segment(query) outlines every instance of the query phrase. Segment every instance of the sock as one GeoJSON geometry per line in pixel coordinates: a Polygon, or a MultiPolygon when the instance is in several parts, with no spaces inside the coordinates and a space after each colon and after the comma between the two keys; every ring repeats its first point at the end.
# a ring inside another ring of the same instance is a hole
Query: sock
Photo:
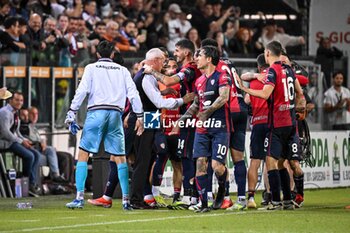
{"type": "Polygon", "coordinates": [[[223,187],[223,189],[226,185],[226,181],[227,173],[228,172],[226,166],[225,169],[224,173],[220,176],[219,175],[215,173],[215,174],[217,178],[219,187],[223,187]]]}
{"type": "Polygon", "coordinates": [[[104,195],[103,194],[102,198],[108,201],[111,201],[112,199],[112,197],[104,195]]]}
{"type": "Polygon", "coordinates": [[[85,183],[87,176],[87,168],[88,170],[87,162],[79,161],[78,161],[76,166],[76,170],[75,174],[76,178],[76,183],[77,195],[76,199],[81,200],[85,199],[84,198],[84,191],[85,183]]]}
{"type": "Polygon", "coordinates": [[[202,203],[202,208],[207,208],[208,206],[208,201],[207,192],[206,188],[208,187],[208,175],[206,174],[201,176],[196,176],[195,181],[196,181],[196,185],[199,196],[202,203]]]}
{"type": "Polygon", "coordinates": [[[213,184],[212,186],[213,180],[213,174],[214,172],[211,165],[211,160],[212,159],[208,160],[208,170],[207,168],[208,181],[207,192],[212,192],[212,190],[213,184]]]}
{"type": "Polygon", "coordinates": [[[225,182],[225,197],[229,197],[230,195],[229,191],[230,187],[230,183],[227,179],[225,182]]]}
{"type": "Polygon", "coordinates": [[[281,182],[281,186],[283,193],[283,200],[291,200],[291,196],[290,181],[290,177],[287,169],[285,168],[280,170],[279,171],[281,182]]]}
{"type": "Polygon", "coordinates": [[[118,171],[117,164],[113,161],[109,161],[110,171],[108,180],[106,186],[105,190],[104,195],[111,198],[112,197],[116,187],[119,181],[118,176],[118,171]]]}
{"type": "Polygon", "coordinates": [[[237,184],[237,195],[240,196],[245,196],[246,181],[247,171],[244,159],[234,164],[234,172],[235,180],[237,184]]]}
{"type": "Polygon", "coordinates": [[[160,186],[162,181],[164,171],[166,163],[167,163],[168,158],[166,154],[162,153],[158,153],[158,155],[153,169],[152,180],[152,185],[156,186],[160,186]]]}
{"type": "Polygon", "coordinates": [[[213,201],[213,193],[211,192],[207,192],[207,195],[208,201],[213,201]]]}
{"type": "Polygon", "coordinates": [[[154,199],[153,195],[149,194],[147,195],[146,195],[142,198],[145,200],[146,200],[150,201],[154,199]]]}
{"type": "Polygon", "coordinates": [[[194,186],[190,183],[190,179],[194,177],[195,172],[194,168],[194,164],[193,160],[187,158],[183,158],[182,160],[183,170],[183,184],[184,192],[187,188],[188,189],[192,190],[192,186],[194,186]]]}
{"type": "Polygon", "coordinates": [[[117,164],[118,170],[118,175],[122,192],[123,198],[123,203],[129,199],[129,177],[128,166],[126,162],[124,163],[117,164]]]}
{"type": "Polygon", "coordinates": [[[272,197],[272,201],[275,202],[281,202],[280,192],[281,187],[281,183],[279,171],[276,169],[268,171],[268,178],[270,186],[270,190],[272,197]]]}
{"type": "Polygon", "coordinates": [[[293,176],[296,189],[297,193],[297,194],[301,194],[299,195],[304,196],[304,174],[303,174],[299,176],[293,176]]]}
{"type": "Polygon", "coordinates": [[[160,186],[156,186],[152,185],[152,192],[153,196],[159,196],[159,190],[160,186]]]}
{"type": "Polygon", "coordinates": [[[178,188],[174,187],[173,202],[179,200],[180,198],[181,188],[178,188]]]}
{"type": "Polygon", "coordinates": [[[248,199],[253,198],[254,198],[255,194],[255,191],[248,191],[248,199]]]}

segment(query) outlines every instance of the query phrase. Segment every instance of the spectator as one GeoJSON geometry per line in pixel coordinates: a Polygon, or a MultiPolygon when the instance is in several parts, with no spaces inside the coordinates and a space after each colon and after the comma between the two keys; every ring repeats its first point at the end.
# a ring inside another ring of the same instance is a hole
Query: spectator
{"type": "Polygon", "coordinates": [[[88,0],[84,2],[84,10],[82,14],[82,18],[87,22],[87,26],[90,31],[92,31],[96,23],[101,20],[96,14],[96,1],[90,0],[88,0]]]}
{"type": "Polygon", "coordinates": [[[42,52],[46,47],[46,43],[44,41],[44,32],[42,28],[42,19],[40,15],[36,13],[32,14],[31,13],[28,24],[28,29],[26,33],[26,34],[22,36],[27,38],[25,40],[29,44],[25,44],[28,48],[31,59],[30,58],[28,66],[29,65],[37,66],[42,52]]]}
{"type": "Polygon", "coordinates": [[[199,0],[197,0],[195,10],[191,12],[193,17],[191,19],[191,23],[193,27],[197,28],[198,31],[200,36],[201,40],[205,39],[209,30],[209,24],[211,23],[212,19],[213,11],[212,4],[208,2],[205,2],[205,4],[202,4],[203,1],[199,0]]]}
{"type": "Polygon", "coordinates": [[[121,1],[116,2],[118,1],[112,1],[117,4],[113,6],[112,7],[114,11],[114,13],[122,13],[124,16],[129,17],[131,9],[130,8],[130,1],[128,0],[119,0],[121,1]]]}
{"type": "Polygon", "coordinates": [[[238,31],[235,37],[230,40],[229,43],[229,47],[231,51],[232,52],[241,56],[255,56],[256,54],[256,49],[254,44],[252,40],[250,30],[247,28],[241,27],[238,31]]]}
{"type": "Polygon", "coordinates": [[[71,66],[71,57],[75,54],[76,50],[74,49],[76,46],[74,37],[70,34],[69,33],[68,29],[70,24],[69,19],[70,18],[66,15],[62,14],[58,16],[57,21],[57,27],[63,36],[68,42],[68,47],[62,48],[61,51],[60,49],[58,66],[64,67],[68,67],[71,66]]]}
{"type": "Polygon", "coordinates": [[[220,57],[224,58],[228,58],[228,53],[226,49],[225,40],[225,36],[223,32],[219,31],[218,31],[213,34],[213,38],[218,44],[218,48],[217,46],[220,56],[220,57]]]}
{"type": "Polygon", "coordinates": [[[20,49],[25,49],[26,47],[23,43],[19,42],[19,23],[18,18],[12,17],[8,17],[5,21],[4,23],[5,31],[0,30],[0,45],[1,43],[0,51],[1,55],[0,60],[0,64],[3,65],[17,65],[20,49]]]}
{"type": "Polygon", "coordinates": [[[167,47],[168,51],[173,52],[175,49],[175,45],[179,40],[184,38],[187,32],[191,27],[191,24],[182,13],[183,13],[179,5],[175,3],[174,3],[169,6],[168,10],[170,14],[170,21],[168,22],[169,36],[169,41],[167,45],[167,47]]]}
{"type": "Polygon", "coordinates": [[[44,42],[46,43],[46,47],[43,52],[42,55],[43,55],[39,61],[39,65],[44,66],[58,66],[59,64],[59,57],[61,50],[67,48],[69,44],[68,40],[64,38],[62,32],[56,28],[57,23],[56,19],[50,17],[45,20],[44,25],[44,42]]]}
{"type": "Polygon", "coordinates": [[[130,46],[130,45],[127,39],[120,35],[119,31],[119,27],[118,23],[114,22],[115,21],[111,21],[107,23],[106,29],[106,33],[103,38],[106,40],[115,44],[115,49],[121,52],[129,51],[133,51],[136,52],[137,50],[137,48],[133,46],[130,46]]]}
{"type": "Polygon", "coordinates": [[[99,41],[99,40],[90,41],[87,37],[87,35],[86,30],[87,32],[85,21],[82,19],[78,19],[77,22],[77,29],[75,33],[74,32],[74,36],[76,40],[77,47],[77,51],[76,55],[72,58],[73,65],[76,65],[80,67],[84,67],[86,65],[90,62],[90,55],[95,54],[96,50],[96,47],[99,41]]]}
{"type": "Polygon", "coordinates": [[[316,56],[316,60],[315,62],[321,65],[321,69],[325,76],[326,86],[327,89],[330,85],[331,83],[331,76],[334,70],[334,60],[337,58],[341,58],[343,55],[342,51],[335,47],[333,46],[332,48],[330,39],[326,37],[322,37],[319,42],[319,46],[317,50],[316,56]]]}
{"type": "Polygon", "coordinates": [[[133,0],[132,3],[131,9],[128,15],[126,16],[130,19],[138,21],[144,21],[146,18],[146,14],[144,10],[145,5],[143,0],[133,0]]]}
{"type": "Polygon", "coordinates": [[[102,21],[98,22],[97,22],[95,26],[94,31],[89,35],[88,39],[91,40],[97,39],[97,40],[101,41],[103,37],[106,33],[106,23],[102,21]]]}
{"type": "Polygon", "coordinates": [[[83,5],[82,0],[74,0],[72,6],[67,8],[65,12],[65,14],[69,17],[74,17],[78,18],[82,16],[83,10],[83,5]]]}
{"type": "Polygon", "coordinates": [[[11,9],[10,1],[8,0],[1,0],[0,3],[0,26],[2,26],[4,22],[6,17],[10,15],[9,14],[11,9]]]}
{"type": "Polygon", "coordinates": [[[22,93],[15,92],[10,100],[8,104],[0,109],[0,149],[10,151],[21,157],[23,160],[23,175],[29,178],[30,187],[29,188],[29,194],[34,195],[38,195],[41,189],[37,184],[37,176],[39,168],[40,153],[32,147],[30,141],[24,138],[19,131],[20,123],[18,112],[22,107],[24,99],[22,93]]]}
{"type": "Polygon", "coordinates": [[[51,15],[51,0],[39,0],[35,1],[29,1],[28,6],[29,11],[33,13],[35,13],[41,16],[47,16],[51,15]]]}
{"type": "Polygon", "coordinates": [[[52,146],[48,146],[45,139],[41,137],[38,129],[36,125],[39,115],[38,109],[36,107],[32,107],[28,109],[30,110],[25,109],[21,109],[20,113],[21,121],[23,121],[23,124],[21,124],[20,131],[22,135],[30,141],[34,148],[45,156],[42,160],[41,164],[44,165],[48,164],[50,168],[50,176],[54,182],[66,182],[65,178],[60,175],[58,163],[58,157],[55,150],[52,146]]]}
{"type": "Polygon", "coordinates": [[[130,20],[128,20],[124,22],[123,26],[120,31],[120,34],[125,38],[128,40],[128,44],[137,48],[138,50],[140,47],[140,43],[144,43],[146,39],[146,37],[144,34],[138,35],[137,29],[135,24],[134,21],[130,20]]]}
{"type": "Polygon", "coordinates": [[[28,21],[29,17],[29,13],[27,8],[26,6],[26,2],[28,1],[12,0],[11,3],[11,7],[10,14],[11,16],[22,17],[27,21],[28,21]]]}
{"type": "Polygon", "coordinates": [[[190,40],[194,45],[195,47],[195,51],[199,49],[201,46],[201,40],[199,36],[198,31],[196,28],[192,27],[186,34],[186,38],[190,40]]]}
{"type": "Polygon", "coordinates": [[[333,86],[326,91],[324,95],[324,108],[326,113],[328,113],[328,122],[332,124],[332,128],[335,130],[350,130],[350,90],[343,86],[344,76],[342,72],[336,72],[333,76],[333,86]]]}
{"type": "Polygon", "coordinates": [[[278,33],[276,22],[272,19],[266,21],[266,25],[263,29],[262,34],[258,40],[263,46],[264,48],[269,42],[273,41],[277,41],[280,42],[284,49],[288,46],[292,46],[303,45],[305,44],[305,40],[304,37],[300,36],[292,36],[285,33],[279,32],[278,33]]]}

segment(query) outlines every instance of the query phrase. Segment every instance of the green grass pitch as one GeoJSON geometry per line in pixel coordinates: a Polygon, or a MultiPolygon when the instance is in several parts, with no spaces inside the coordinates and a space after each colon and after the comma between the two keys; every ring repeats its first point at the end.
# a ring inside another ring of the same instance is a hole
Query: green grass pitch
{"type": "MultiPolygon", "coordinates": [[[[236,212],[231,212],[220,210],[202,214],[197,214],[187,210],[169,210],[165,209],[153,210],[137,210],[126,212],[122,211],[120,200],[114,200],[112,208],[107,209],[86,204],[84,209],[69,210],[64,207],[65,203],[71,201],[74,196],[49,196],[37,198],[17,199],[0,199],[0,232],[157,232],[176,233],[183,232],[198,233],[215,232],[219,233],[228,232],[340,232],[350,232],[350,210],[343,209],[346,205],[350,205],[350,189],[346,188],[336,189],[310,190],[305,192],[305,204],[303,208],[292,211],[279,211],[271,212],[256,210],[252,210],[236,212]],[[16,202],[32,201],[34,209],[16,209],[16,202]]],[[[261,202],[261,193],[256,195],[257,204],[261,202]]]]}

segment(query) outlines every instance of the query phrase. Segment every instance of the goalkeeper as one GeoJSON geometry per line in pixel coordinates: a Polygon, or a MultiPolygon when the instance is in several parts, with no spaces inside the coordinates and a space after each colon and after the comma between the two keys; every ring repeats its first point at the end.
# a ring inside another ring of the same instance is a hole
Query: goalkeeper
{"type": "Polygon", "coordinates": [[[83,208],[84,204],[84,190],[87,173],[87,164],[89,153],[97,153],[102,139],[104,140],[105,152],[110,154],[116,163],[123,196],[123,209],[130,210],[131,208],[129,203],[128,168],[125,155],[125,144],[123,128],[122,115],[127,97],[129,99],[133,109],[137,116],[135,129],[140,136],[143,131],[143,112],[142,105],[139,94],[128,70],[124,67],[113,62],[114,52],[114,44],[103,40],[97,47],[97,56],[99,60],[86,66],[84,72],[82,79],[77,89],[66,117],[65,123],[67,123],[72,134],[76,134],[79,128],[75,121],[76,113],[87,94],[88,96],[88,110],[80,143],[78,158],[75,175],[77,192],[76,199],[71,202],[66,204],[66,208],[83,208]]]}

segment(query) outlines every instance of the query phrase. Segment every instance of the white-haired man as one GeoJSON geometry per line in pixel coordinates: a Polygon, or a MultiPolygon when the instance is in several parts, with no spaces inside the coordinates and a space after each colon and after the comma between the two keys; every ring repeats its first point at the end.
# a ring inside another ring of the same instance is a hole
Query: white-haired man
{"type": "MultiPolygon", "coordinates": [[[[141,136],[136,136],[135,143],[135,157],[134,170],[132,178],[131,204],[134,209],[141,209],[154,208],[144,204],[143,199],[143,190],[150,174],[150,167],[152,154],[152,150],[156,128],[146,128],[144,132],[141,136]]],[[[159,89],[157,79],[151,74],[145,74],[143,68],[134,76],[134,81],[141,98],[142,103],[145,112],[155,112],[154,116],[160,108],[172,109],[176,108],[192,101],[194,97],[193,93],[185,95],[183,98],[171,98],[165,99],[163,98],[159,89]]],[[[156,71],[160,72],[163,67],[165,59],[163,52],[157,48],[153,48],[146,53],[145,64],[151,66],[156,71]]]]}

